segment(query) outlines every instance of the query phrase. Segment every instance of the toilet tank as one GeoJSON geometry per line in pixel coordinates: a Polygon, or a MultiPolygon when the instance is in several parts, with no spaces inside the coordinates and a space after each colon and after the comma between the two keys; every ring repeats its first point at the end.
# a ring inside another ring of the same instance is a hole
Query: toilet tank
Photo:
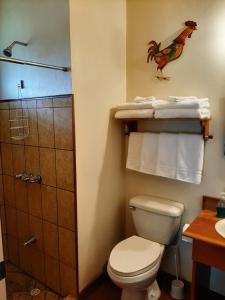
{"type": "Polygon", "coordinates": [[[161,244],[167,245],[171,243],[178,231],[180,226],[181,219],[184,209],[184,205],[181,203],[158,197],[154,196],[137,196],[129,200],[129,205],[132,212],[132,215],[137,234],[142,237],[161,244]]]}

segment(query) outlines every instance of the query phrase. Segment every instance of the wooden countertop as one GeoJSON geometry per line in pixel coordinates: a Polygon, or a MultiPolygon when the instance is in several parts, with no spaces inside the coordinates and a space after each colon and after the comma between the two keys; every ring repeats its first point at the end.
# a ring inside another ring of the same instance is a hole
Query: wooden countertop
{"type": "Polygon", "coordinates": [[[223,247],[225,248],[225,239],[220,236],[216,231],[215,229],[215,225],[217,221],[221,220],[222,219],[216,217],[216,213],[215,211],[207,210],[203,210],[197,217],[184,232],[183,235],[191,238],[212,244],[216,246],[223,247]]]}

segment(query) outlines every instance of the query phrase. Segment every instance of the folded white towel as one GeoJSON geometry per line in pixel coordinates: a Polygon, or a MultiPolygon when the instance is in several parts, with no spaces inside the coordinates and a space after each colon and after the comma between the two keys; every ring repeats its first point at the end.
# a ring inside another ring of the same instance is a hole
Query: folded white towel
{"type": "Polygon", "coordinates": [[[181,108],[183,109],[166,109],[156,110],[154,115],[156,119],[173,118],[194,118],[205,119],[203,118],[209,119],[211,115],[209,109],[205,108],[195,109],[187,109],[181,108]]]}
{"type": "Polygon", "coordinates": [[[133,102],[140,103],[145,102],[149,102],[150,101],[151,102],[156,100],[157,99],[153,96],[144,97],[136,96],[133,100],[133,102]]]}
{"type": "Polygon", "coordinates": [[[129,102],[120,104],[116,107],[118,111],[119,110],[120,110],[143,109],[153,108],[154,105],[168,103],[163,100],[152,100],[154,101],[138,102],[129,102]]]}
{"type": "Polygon", "coordinates": [[[205,108],[209,108],[210,106],[209,101],[208,103],[208,98],[204,98],[204,100],[202,99],[195,99],[197,100],[192,99],[184,101],[176,102],[166,101],[159,103],[152,104],[155,110],[166,109],[181,109],[179,108],[188,109],[194,109],[205,108]]]}
{"type": "Polygon", "coordinates": [[[128,153],[127,157],[126,168],[137,171],[141,170],[140,169],[141,156],[143,141],[143,133],[137,132],[131,132],[129,136],[128,149],[128,153]]]}
{"type": "Polygon", "coordinates": [[[148,174],[156,174],[156,166],[157,158],[158,146],[159,134],[155,133],[143,133],[142,149],[141,154],[140,167],[139,171],[148,174]]]}
{"type": "Polygon", "coordinates": [[[128,153],[126,167],[129,169],[137,171],[148,174],[155,174],[156,172],[156,166],[158,146],[158,142],[159,134],[151,133],[140,133],[132,132],[129,137],[128,149],[128,153]]]}
{"type": "Polygon", "coordinates": [[[142,102],[138,103],[132,102],[127,102],[129,103],[124,103],[117,106],[117,110],[127,110],[142,109],[153,108],[153,103],[151,102],[142,102]]]}
{"type": "Polygon", "coordinates": [[[176,179],[183,181],[197,184],[201,183],[203,164],[204,152],[204,141],[201,135],[183,134],[178,135],[177,158],[177,164],[176,179]]]}
{"type": "Polygon", "coordinates": [[[156,171],[156,175],[170,178],[175,179],[177,166],[177,144],[178,134],[162,133],[160,133],[159,136],[158,149],[157,164],[156,171]]]}
{"type": "Polygon", "coordinates": [[[148,118],[153,118],[153,113],[154,113],[153,109],[140,109],[138,110],[121,110],[116,112],[115,114],[115,118],[118,119],[141,118],[139,119],[148,118]]]}
{"type": "Polygon", "coordinates": [[[195,100],[199,98],[196,96],[168,96],[168,101],[175,102],[190,100],[193,99],[191,100],[195,100]]]}

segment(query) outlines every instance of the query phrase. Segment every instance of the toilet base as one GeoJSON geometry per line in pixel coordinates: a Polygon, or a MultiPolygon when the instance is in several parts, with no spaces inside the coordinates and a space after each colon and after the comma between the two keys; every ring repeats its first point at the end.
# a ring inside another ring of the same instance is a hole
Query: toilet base
{"type": "Polygon", "coordinates": [[[155,300],[159,299],[161,293],[158,284],[156,280],[151,284],[151,286],[145,290],[124,289],[123,288],[122,293],[121,300],[155,300]]]}

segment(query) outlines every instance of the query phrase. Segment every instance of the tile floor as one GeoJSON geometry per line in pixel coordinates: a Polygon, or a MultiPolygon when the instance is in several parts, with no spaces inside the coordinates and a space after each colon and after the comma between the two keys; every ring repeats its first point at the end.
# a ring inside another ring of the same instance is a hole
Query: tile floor
{"type": "Polygon", "coordinates": [[[40,283],[29,276],[22,272],[17,268],[11,264],[8,263],[6,266],[6,274],[7,272],[6,280],[7,296],[7,300],[63,300],[63,298],[62,298],[56,294],[46,289],[45,286],[40,283]],[[40,290],[40,294],[35,296],[31,295],[30,291],[35,288],[40,290]]]}

